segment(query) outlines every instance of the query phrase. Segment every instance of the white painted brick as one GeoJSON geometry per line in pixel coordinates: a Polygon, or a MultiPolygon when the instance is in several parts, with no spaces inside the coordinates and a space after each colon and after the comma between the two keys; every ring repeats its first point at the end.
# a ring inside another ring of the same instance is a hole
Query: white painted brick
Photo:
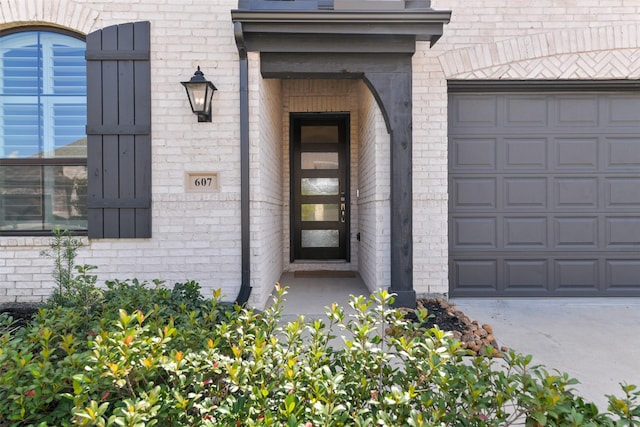
{"type": "Polygon", "coordinates": [[[40,298],[36,301],[43,301],[47,299],[53,292],[53,288],[40,288],[36,289],[33,289],[32,296],[36,298],[40,298]]]}
{"type": "Polygon", "coordinates": [[[8,274],[6,278],[10,281],[15,282],[12,289],[28,289],[30,290],[35,288],[40,287],[40,283],[34,282],[32,274],[8,274]]]}
{"type": "Polygon", "coordinates": [[[6,295],[9,297],[18,297],[20,298],[21,302],[27,300],[19,297],[23,297],[33,296],[33,287],[29,287],[31,288],[11,288],[7,289],[6,295]]]}
{"type": "Polygon", "coordinates": [[[53,282],[54,280],[51,273],[36,273],[32,275],[32,280],[38,283],[45,284],[48,282],[53,282]]]}
{"type": "Polygon", "coordinates": [[[4,279],[3,282],[3,286],[7,286],[12,287],[15,285],[12,283],[7,283],[9,279],[9,276],[13,276],[16,272],[15,267],[0,267],[0,273],[4,279]]]}
{"type": "Polygon", "coordinates": [[[23,258],[13,258],[15,259],[10,259],[6,261],[7,266],[10,267],[14,267],[18,268],[21,267],[30,266],[32,265],[31,260],[23,258]]]}

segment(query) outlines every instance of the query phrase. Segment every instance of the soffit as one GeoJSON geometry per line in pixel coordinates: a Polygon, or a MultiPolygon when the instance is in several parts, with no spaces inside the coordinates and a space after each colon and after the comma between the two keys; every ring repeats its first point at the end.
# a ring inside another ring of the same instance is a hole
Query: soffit
{"type": "Polygon", "coordinates": [[[452,11],[437,11],[430,8],[428,1],[378,0],[240,0],[238,9],[231,12],[236,32],[236,39],[249,51],[272,52],[411,52],[415,51],[415,41],[429,41],[432,45],[442,36],[444,24],[449,22],[452,11]]]}

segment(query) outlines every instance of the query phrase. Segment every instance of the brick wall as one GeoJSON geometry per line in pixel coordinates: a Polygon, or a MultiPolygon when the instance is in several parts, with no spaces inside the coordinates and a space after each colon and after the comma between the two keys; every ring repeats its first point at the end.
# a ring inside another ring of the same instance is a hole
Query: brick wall
{"type": "MultiPolygon", "coordinates": [[[[240,166],[239,143],[238,55],[229,11],[237,5],[235,0],[196,0],[186,3],[182,0],[108,0],[77,1],[69,0],[2,0],[0,4],[0,28],[31,24],[50,24],[68,28],[84,34],[111,25],[142,20],[151,20],[152,112],[152,154],[153,158],[152,189],[153,235],[151,239],[93,240],[80,249],[78,262],[97,265],[100,280],[116,278],[163,279],[170,284],[176,281],[195,280],[200,282],[207,297],[213,288],[221,288],[228,300],[236,297],[240,281],[240,166]],[[185,92],[179,82],[189,79],[198,65],[218,89],[213,98],[213,123],[199,123],[190,111],[185,92]],[[185,174],[189,171],[210,171],[218,174],[219,192],[208,194],[185,192],[185,174]]],[[[0,237],[0,301],[39,301],[51,292],[53,282],[50,278],[52,263],[39,256],[49,240],[43,238],[21,237],[0,237]]]]}
{"type": "Polygon", "coordinates": [[[251,284],[253,288],[250,303],[255,306],[264,307],[283,271],[283,222],[282,218],[284,202],[283,197],[283,176],[282,167],[283,163],[282,94],[282,85],[280,80],[262,79],[259,72],[259,54],[250,53],[250,93],[252,94],[250,104],[250,134],[251,158],[250,162],[251,204],[251,284]]]}
{"type": "Polygon", "coordinates": [[[364,282],[371,291],[388,288],[390,283],[390,141],[382,114],[371,92],[362,82],[359,93],[359,148],[358,168],[360,188],[357,200],[359,215],[359,230],[361,237],[359,244],[359,272],[364,282]]]}
{"type": "MultiPolygon", "coordinates": [[[[229,11],[237,6],[236,0],[1,0],[0,5],[0,29],[31,24],[48,24],[71,29],[84,34],[111,25],[140,20],[151,20],[152,76],[153,238],[146,240],[85,240],[78,262],[96,265],[101,279],[136,277],[149,280],[159,277],[170,282],[194,279],[202,284],[205,295],[219,286],[229,300],[236,297],[240,282],[240,214],[239,91],[238,58],[229,11]],[[198,64],[219,89],[213,97],[213,123],[196,123],[179,82],[190,78],[198,64]],[[185,172],[208,171],[219,173],[219,192],[208,194],[185,193],[185,172]]],[[[447,79],[558,79],[623,79],[640,77],[640,3],[626,0],[588,0],[492,1],[432,0],[433,9],[453,9],[452,22],[444,27],[444,35],[433,48],[420,41],[413,59],[414,225],[414,285],[417,293],[447,292],[447,79]]],[[[256,293],[251,301],[260,306],[279,271],[307,267],[289,264],[288,183],[288,113],[292,111],[351,111],[352,162],[352,188],[363,188],[364,165],[371,154],[359,154],[358,108],[370,108],[367,100],[359,102],[360,83],[348,81],[283,81],[280,95],[277,82],[260,81],[256,57],[251,60],[251,108],[258,113],[252,117],[252,164],[269,165],[267,170],[252,168],[252,227],[252,266],[256,293]],[[280,234],[279,258],[263,259],[269,243],[280,234]],[[277,115],[279,95],[282,117],[277,115]],[[281,119],[281,129],[271,126],[281,119]]],[[[51,263],[39,256],[48,239],[28,237],[0,237],[0,301],[39,301],[50,293],[54,281],[50,280],[51,263]]],[[[343,268],[369,270],[370,254],[359,255],[354,233],[370,228],[374,218],[358,212],[360,203],[352,203],[352,264],[343,268]]],[[[384,234],[377,246],[377,260],[385,259],[384,234]]],[[[377,232],[384,233],[385,218],[375,217],[377,232]]],[[[386,137],[376,118],[376,143],[386,137]]],[[[375,197],[383,204],[385,189],[379,186],[375,197]]],[[[376,283],[385,283],[386,275],[378,269],[376,283]]]]}

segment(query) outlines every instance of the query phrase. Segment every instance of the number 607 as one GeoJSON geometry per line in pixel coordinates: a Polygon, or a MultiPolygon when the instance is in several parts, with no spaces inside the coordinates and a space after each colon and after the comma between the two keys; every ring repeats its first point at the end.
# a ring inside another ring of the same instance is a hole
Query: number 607
{"type": "Polygon", "coordinates": [[[211,186],[212,182],[212,178],[210,177],[203,177],[201,178],[195,178],[194,183],[195,186],[198,187],[211,186]]]}

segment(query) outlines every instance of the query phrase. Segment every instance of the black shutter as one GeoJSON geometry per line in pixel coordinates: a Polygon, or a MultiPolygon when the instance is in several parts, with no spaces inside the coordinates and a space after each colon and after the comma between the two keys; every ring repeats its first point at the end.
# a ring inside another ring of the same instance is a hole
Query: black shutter
{"type": "Polygon", "coordinates": [[[86,40],[87,82],[88,192],[88,234],[90,238],[151,238],[151,95],[150,66],[150,22],[135,22],[108,27],[89,34],[86,40]]]}

